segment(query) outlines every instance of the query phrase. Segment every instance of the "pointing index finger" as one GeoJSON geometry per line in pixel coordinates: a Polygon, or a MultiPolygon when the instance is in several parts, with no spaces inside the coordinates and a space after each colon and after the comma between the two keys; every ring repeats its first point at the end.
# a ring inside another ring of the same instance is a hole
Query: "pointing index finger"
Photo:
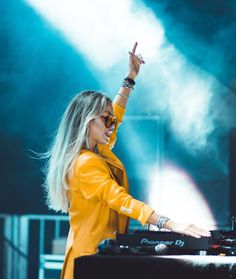
{"type": "Polygon", "coordinates": [[[131,53],[134,54],[135,54],[135,53],[137,46],[138,43],[136,41],[135,43],[131,53]]]}

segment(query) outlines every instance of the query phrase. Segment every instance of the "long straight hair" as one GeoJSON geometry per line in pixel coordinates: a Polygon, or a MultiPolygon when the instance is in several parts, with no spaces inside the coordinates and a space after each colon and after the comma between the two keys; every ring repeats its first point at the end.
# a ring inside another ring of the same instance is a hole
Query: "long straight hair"
{"type": "Polygon", "coordinates": [[[96,91],[83,91],[75,96],[70,103],[63,115],[56,135],[50,148],[45,157],[48,159],[45,169],[46,175],[44,186],[46,193],[46,202],[49,208],[64,213],[68,213],[69,204],[66,192],[68,189],[68,174],[73,170],[75,162],[82,148],[90,149],[89,144],[89,122],[97,116],[105,111],[107,104],[111,104],[111,100],[106,96],[100,92],[96,91]]]}

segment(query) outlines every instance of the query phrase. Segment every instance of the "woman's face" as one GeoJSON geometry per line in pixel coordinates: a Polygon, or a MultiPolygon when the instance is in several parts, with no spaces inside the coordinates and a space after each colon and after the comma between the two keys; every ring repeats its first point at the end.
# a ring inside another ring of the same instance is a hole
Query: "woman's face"
{"type": "Polygon", "coordinates": [[[103,145],[108,143],[110,137],[115,127],[115,125],[110,126],[112,127],[107,128],[105,125],[105,121],[104,117],[109,116],[113,116],[113,109],[111,104],[107,104],[105,111],[100,115],[98,116],[89,123],[89,140],[90,148],[93,150],[98,143],[103,145]]]}

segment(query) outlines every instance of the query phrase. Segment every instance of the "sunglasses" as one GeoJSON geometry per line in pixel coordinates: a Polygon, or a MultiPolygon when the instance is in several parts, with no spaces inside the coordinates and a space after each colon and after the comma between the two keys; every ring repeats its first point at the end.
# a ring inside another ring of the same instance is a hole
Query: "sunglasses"
{"type": "Polygon", "coordinates": [[[117,120],[115,116],[107,115],[109,116],[100,116],[104,119],[104,123],[106,127],[106,128],[110,128],[113,124],[116,128],[117,122],[117,120]]]}

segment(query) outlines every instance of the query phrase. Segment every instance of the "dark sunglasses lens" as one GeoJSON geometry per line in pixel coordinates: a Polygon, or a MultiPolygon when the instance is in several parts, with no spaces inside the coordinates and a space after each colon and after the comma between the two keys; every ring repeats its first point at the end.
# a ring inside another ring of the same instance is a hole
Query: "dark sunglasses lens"
{"type": "Polygon", "coordinates": [[[105,125],[108,129],[109,128],[114,124],[115,124],[115,126],[117,121],[115,120],[117,119],[111,116],[107,116],[106,118],[105,116],[105,125]]]}

